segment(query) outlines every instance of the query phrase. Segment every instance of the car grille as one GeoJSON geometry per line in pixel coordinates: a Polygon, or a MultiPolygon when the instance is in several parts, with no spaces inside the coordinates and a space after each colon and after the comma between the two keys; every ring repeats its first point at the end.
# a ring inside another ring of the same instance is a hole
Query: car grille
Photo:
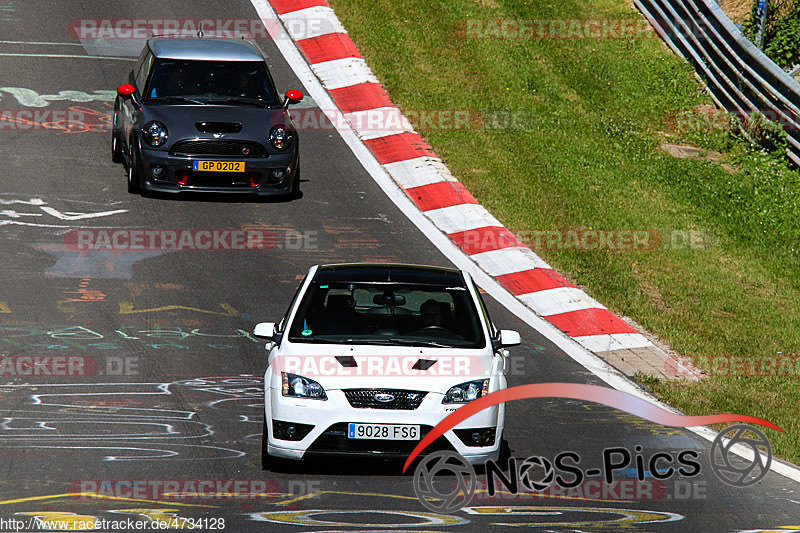
{"type": "MultiPolygon", "coordinates": [[[[419,442],[415,440],[389,440],[351,439],[347,438],[347,423],[336,423],[331,426],[316,439],[309,447],[307,451],[311,454],[317,453],[326,454],[346,454],[350,453],[367,454],[377,457],[386,456],[395,456],[405,458],[412,452],[419,442]]],[[[421,455],[426,455],[438,451],[444,450],[455,451],[445,437],[441,436],[428,446],[421,455]]],[[[432,430],[432,426],[426,425],[420,425],[420,440],[432,430]]]]}
{"type": "Polygon", "coordinates": [[[195,141],[182,141],[175,144],[171,151],[171,155],[194,156],[228,156],[244,158],[261,158],[268,157],[265,148],[259,143],[243,141],[222,141],[199,140],[195,141]],[[250,152],[245,155],[244,151],[250,152]]]}
{"type": "Polygon", "coordinates": [[[425,396],[427,392],[419,391],[385,389],[349,389],[344,391],[346,397],[351,406],[355,408],[383,409],[406,410],[413,410],[418,408],[425,396]],[[387,394],[394,396],[394,400],[386,402],[377,401],[376,395],[387,394]]]}
{"type": "MultiPolygon", "coordinates": [[[[198,187],[213,187],[236,188],[246,188],[250,189],[248,174],[244,173],[239,174],[227,173],[193,172],[188,185],[198,187]]],[[[260,180],[261,175],[260,172],[258,175],[260,180]]]]}

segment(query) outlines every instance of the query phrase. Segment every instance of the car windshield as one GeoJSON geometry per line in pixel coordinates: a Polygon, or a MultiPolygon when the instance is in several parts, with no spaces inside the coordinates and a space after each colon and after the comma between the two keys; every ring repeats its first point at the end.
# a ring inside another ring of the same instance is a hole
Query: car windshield
{"type": "Polygon", "coordinates": [[[482,325],[469,291],[463,286],[450,287],[401,283],[325,283],[313,282],[304,296],[289,330],[289,337],[292,342],[316,343],[368,344],[476,348],[484,347],[485,343],[482,325]]]}
{"type": "Polygon", "coordinates": [[[269,78],[264,62],[258,61],[208,61],[165,59],[161,58],[155,61],[144,95],[149,103],[158,103],[159,100],[172,103],[181,99],[188,103],[195,101],[204,103],[212,101],[221,102],[238,99],[252,100],[267,106],[279,105],[278,100],[269,78]]]}

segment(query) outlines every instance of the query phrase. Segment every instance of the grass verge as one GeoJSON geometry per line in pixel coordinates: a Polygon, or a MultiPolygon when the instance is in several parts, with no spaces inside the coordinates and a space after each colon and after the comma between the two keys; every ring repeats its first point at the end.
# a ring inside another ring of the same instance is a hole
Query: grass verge
{"type": "MultiPolygon", "coordinates": [[[[544,38],[521,39],[469,38],[482,34],[464,32],[470,20],[482,21],[483,36],[494,35],[486,19],[540,20],[594,20],[627,21],[636,28],[645,19],[622,0],[441,0],[433,5],[428,0],[332,0],[335,11],[395,103],[404,110],[511,110],[527,118],[523,129],[454,131],[421,122],[417,129],[480,202],[510,228],[519,232],[586,228],[652,230],[671,235],[692,230],[706,237],[705,245],[695,249],[669,245],[655,250],[538,250],[551,265],[618,314],[629,316],[683,355],[765,357],[800,353],[800,210],[797,205],[799,176],[774,155],[757,152],[724,130],[694,119],[712,103],[688,66],[650,34],[624,38],[564,38],[545,28],[544,38]],[[701,157],[677,158],[661,149],[663,143],[688,144],[704,149],[701,157]]],[[[796,416],[800,372],[766,377],[715,375],[699,384],[647,380],[647,385],[668,402],[689,413],[737,412],[763,417],[786,429],[785,435],[769,434],[778,456],[800,462],[800,422],[796,416]]]]}

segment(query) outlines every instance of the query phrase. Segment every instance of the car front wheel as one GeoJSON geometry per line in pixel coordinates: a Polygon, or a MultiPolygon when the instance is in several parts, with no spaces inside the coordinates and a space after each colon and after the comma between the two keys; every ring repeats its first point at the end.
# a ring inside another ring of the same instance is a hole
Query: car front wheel
{"type": "Polygon", "coordinates": [[[293,179],[291,188],[289,194],[287,195],[289,199],[296,199],[301,197],[300,185],[301,175],[301,171],[300,166],[298,162],[293,179]]]}
{"type": "Polygon", "coordinates": [[[112,145],[111,143],[112,161],[115,163],[123,163],[124,159],[122,151],[121,141],[119,136],[118,127],[118,113],[115,108],[113,117],[112,134],[112,145]]]}
{"type": "Polygon", "coordinates": [[[128,193],[135,194],[140,192],[140,174],[138,157],[137,152],[132,142],[130,143],[131,147],[130,154],[130,159],[128,167],[127,184],[128,193]]]}

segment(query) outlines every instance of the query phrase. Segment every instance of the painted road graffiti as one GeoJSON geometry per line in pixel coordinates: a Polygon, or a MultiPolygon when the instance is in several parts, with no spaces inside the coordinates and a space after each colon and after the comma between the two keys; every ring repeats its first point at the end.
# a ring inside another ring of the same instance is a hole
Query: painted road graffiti
{"type": "Polygon", "coordinates": [[[236,509],[228,503],[222,508],[210,502],[185,503],[109,496],[87,492],[73,492],[40,497],[0,501],[0,506],[29,504],[35,510],[19,511],[0,517],[8,526],[11,519],[28,524],[31,517],[58,526],[59,531],[77,531],[89,529],[81,521],[92,522],[96,530],[102,523],[105,530],[126,529],[115,525],[129,517],[144,521],[159,521],[169,523],[168,527],[156,528],[146,524],[139,529],[170,529],[199,528],[205,530],[232,528],[232,524],[241,520],[263,524],[266,531],[277,525],[296,527],[327,527],[326,531],[369,531],[377,533],[392,531],[449,531],[454,526],[468,526],[472,529],[486,529],[491,526],[570,528],[568,532],[597,531],[601,528],[605,531],[628,529],[634,526],[648,526],[684,520],[684,516],[676,513],[625,507],[621,508],[586,505],[540,506],[491,506],[466,508],[456,514],[448,514],[385,508],[403,501],[406,497],[388,494],[339,491],[320,491],[298,497],[288,493],[272,492],[268,495],[279,499],[271,501],[259,497],[257,502],[252,500],[236,509]],[[78,513],[67,509],[75,497],[95,499],[99,508],[78,513]],[[372,503],[371,508],[342,508],[342,496],[372,503]],[[246,512],[253,505],[265,506],[270,510],[246,512]],[[310,509],[296,509],[299,502],[312,504],[310,509]],[[125,509],[125,504],[138,506],[125,509]]]}
{"type": "Polygon", "coordinates": [[[65,110],[58,110],[0,109],[0,132],[6,131],[17,132],[40,131],[53,131],[60,134],[96,132],[101,133],[109,132],[113,123],[112,104],[108,102],[103,102],[104,109],[93,109],[83,106],[72,106],[65,110]]]}
{"type": "Polygon", "coordinates": [[[113,331],[103,330],[102,333],[81,325],[61,326],[33,325],[21,323],[0,323],[0,346],[9,349],[33,348],[40,351],[113,350],[130,349],[131,342],[140,347],[156,350],[172,349],[183,350],[195,349],[232,350],[241,344],[262,343],[245,330],[238,328],[217,328],[214,332],[198,328],[170,327],[157,327],[153,329],[144,329],[124,325],[113,331]]]}
{"type": "MultiPolygon", "coordinates": [[[[164,503],[157,507],[143,507],[122,509],[118,507],[127,501],[138,502],[142,504],[158,504],[162,503],[125,498],[113,498],[113,507],[100,513],[80,514],[69,511],[53,511],[48,504],[44,510],[17,512],[8,517],[0,517],[0,529],[16,531],[34,531],[49,530],[54,531],[127,530],[210,529],[225,529],[225,518],[193,517],[184,514],[193,507],[198,508],[207,506],[169,503],[164,503]]],[[[71,494],[65,494],[41,498],[12,500],[16,504],[30,500],[43,500],[56,501],[71,494]]],[[[0,500],[0,505],[9,504],[0,500]]]]}
{"type": "Polygon", "coordinates": [[[160,383],[125,383],[5,385],[0,388],[3,398],[14,397],[16,408],[7,410],[0,416],[0,447],[4,454],[14,450],[46,451],[48,457],[54,454],[81,455],[80,459],[85,461],[92,457],[105,461],[148,461],[152,460],[203,461],[239,458],[247,455],[243,449],[207,444],[217,431],[213,419],[225,426],[224,434],[237,434],[237,443],[246,444],[247,434],[260,431],[263,391],[260,377],[245,375],[204,378],[160,383]],[[179,395],[181,405],[197,405],[195,410],[179,410],[162,407],[174,395],[179,395]],[[213,414],[223,410],[225,415],[213,414]],[[248,424],[243,430],[239,424],[248,424]]]}
{"type": "Polygon", "coordinates": [[[101,219],[129,212],[127,209],[118,209],[90,212],[62,211],[51,206],[44,199],[36,197],[27,199],[13,198],[0,198],[0,226],[11,225],[70,229],[84,226],[85,221],[96,219],[101,219]],[[78,222],[81,224],[63,224],[78,222]]]}
{"type": "Polygon", "coordinates": [[[11,96],[21,105],[27,107],[47,107],[51,102],[58,101],[81,102],[91,102],[95,101],[104,102],[113,102],[116,97],[116,91],[112,90],[95,90],[91,94],[82,91],[72,90],[62,90],[55,94],[49,94],[42,95],[31,89],[15,87],[0,87],[0,101],[4,100],[1,93],[5,93],[11,96]]]}
{"type": "MultiPolygon", "coordinates": [[[[465,507],[456,514],[445,514],[417,511],[381,509],[365,509],[317,508],[298,510],[281,510],[251,513],[250,520],[293,526],[339,528],[351,532],[356,528],[365,528],[373,532],[397,530],[396,528],[405,528],[462,526],[475,522],[493,526],[530,527],[614,527],[682,521],[685,517],[677,513],[638,509],[592,506],[521,506],[502,505],[496,506],[465,507]]],[[[323,491],[299,499],[306,501],[325,495],[357,495],[363,499],[367,497],[404,498],[405,497],[382,494],[328,491],[323,491]]]]}
{"type": "Polygon", "coordinates": [[[14,6],[15,4],[14,2],[6,1],[0,1],[0,21],[15,21],[20,20],[12,16],[16,10],[14,6]]]}
{"type": "Polygon", "coordinates": [[[156,250],[123,252],[106,250],[76,250],[63,243],[50,243],[36,244],[30,243],[26,246],[55,257],[57,262],[44,270],[45,277],[62,278],[126,279],[133,279],[133,265],[139,261],[160,256],[171,252],[156,250]]]}

